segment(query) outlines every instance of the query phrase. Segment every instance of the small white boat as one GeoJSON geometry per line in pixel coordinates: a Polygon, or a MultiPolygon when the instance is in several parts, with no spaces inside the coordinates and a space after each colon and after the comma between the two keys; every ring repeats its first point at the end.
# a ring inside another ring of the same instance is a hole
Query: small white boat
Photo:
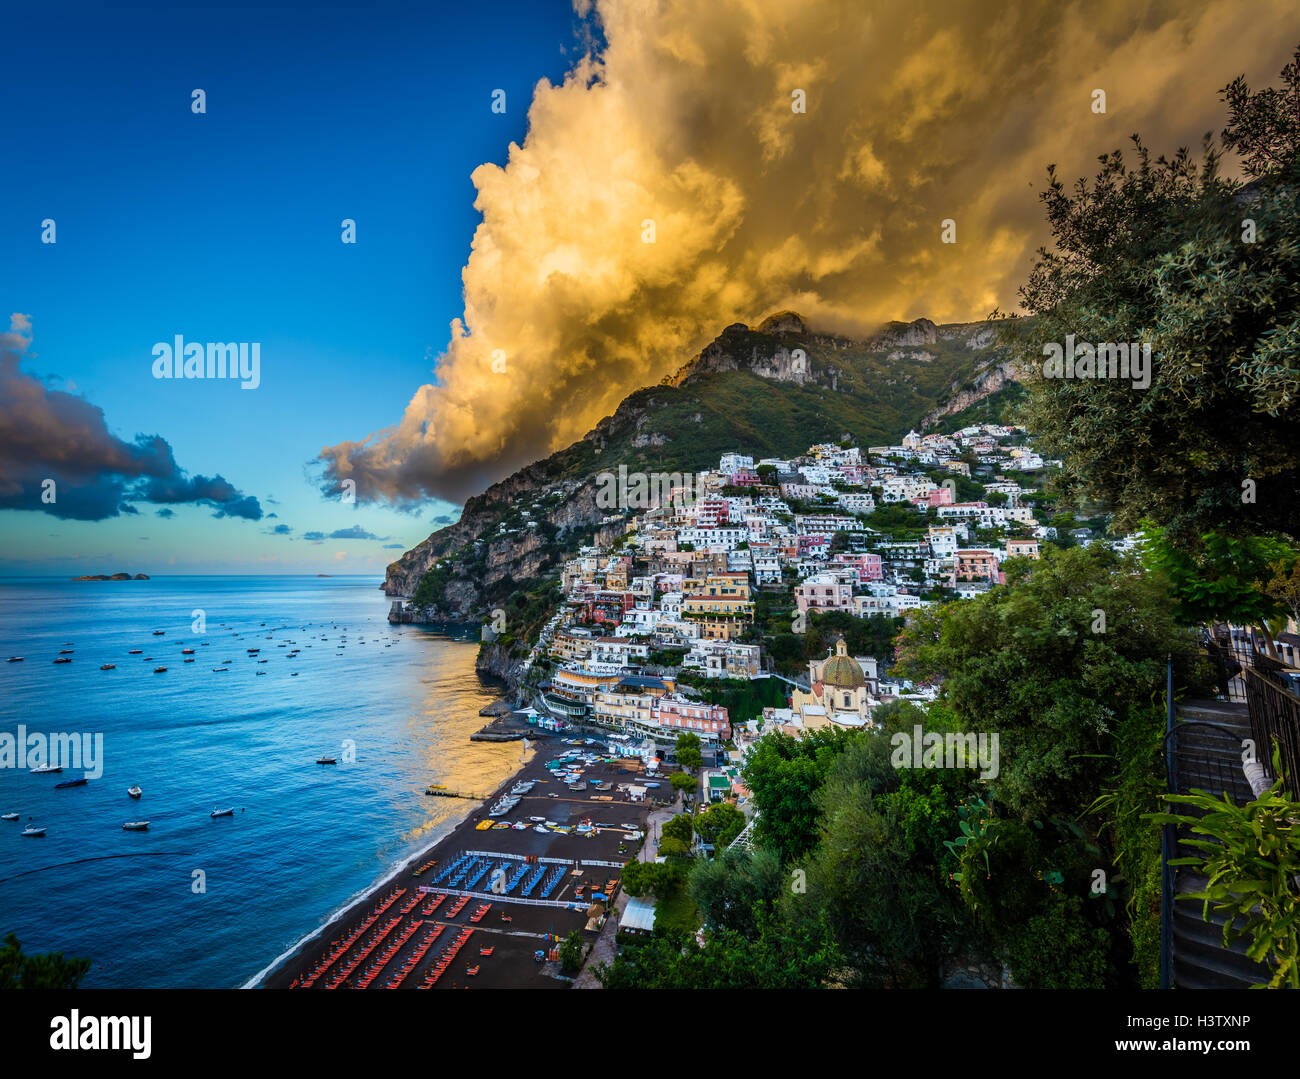
{"type": "Polygon", "coordinates": [[[124,823],[123,830],[136,831],[142,831],[148,829],[149,821],[132,821],[124,823]]]}
{"type": "Polygon", "coordinates": [[[19,819],[20,814],[15,812],[0,814],[0,819],[5,820],[15,820],[19,819]]]}
{"type": "Polygon", "coordinates": [[[533,831],[536,833],[545,834],[549,834],[549,829],[544,825],[538,824],[533,826],[533,831]]]}
{"type": "Polygon", "coordinates": [[[38,837],[44,837],[46,829],[42,827],[29,826],[24,828],[23,832],[21,833],[23,836],[38,837]]]}
{"type": "Polygon", "coordinates": [[[142,789],[138,786],[129,787],[127,792],[129,796],[135,799],[139,799],[142,795],[142,789]]]}
{"type": "Polygon", "coordinates": [[[214,808],[211,814],[211,818],[233,816],[234,808],[219,809],[214,808]]]}
{"type": "Polygon", "coordinates": [[[47,774],[60,773],[63,767],[50,764],[42,764],[31,769],[31,774],[47,774]]]}

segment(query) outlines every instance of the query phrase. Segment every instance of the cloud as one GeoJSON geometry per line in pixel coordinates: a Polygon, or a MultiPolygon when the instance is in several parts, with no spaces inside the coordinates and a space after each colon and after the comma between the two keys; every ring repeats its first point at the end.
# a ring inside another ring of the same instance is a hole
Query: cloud
{"type": "Polygon", "coordinates": [[[382,549],[386,549],[405,550],[405,544],[395,543],[390,544],[384,544],[382,549]]]}
{"type": "Polygon", "coordinates": [[[828,331],[861,332],[892,318],[970,321],[1016,305],[1016,290],[1046,234],[1036,194],[1052,161],[1069,177],[1095,172],[1097,154],[1122,146],[1136,129],[1160,152],[1191,144],[1224,121],[1216,91],[1241,71],[1260,84],[1274,79],[1295,41],[1292,4],[1279,0],[1243,6],[1231,0],[1154,0],[1150,4],[1038,0],[1009,5],[920,1],[884,6],[852,0],[595,0],[580,0],[579,15],[594,7],[605,46],[579,58],[561,85],[537,84],[524,143],[510,146],[505,167],[484,163],[472,173],[481,219],[462,273],[464,305],[431,384],[418,388],[393,427],[322,449],[323,491],[354,478],[360,497],[400,502],[436,496],[459,502],[502,475],[580,437],[630,391],[670,374],[725,326],[790,307],[828,331]],[[940,244],[941,221],[957,223],[957,244],[940,244]],[[1091,111],[1095,88],[1107,90],[1107,114],[1091,111]],[[806,113],[791,110],[794,90],[806,93],[806,113]],[[647,220],[654,221],[655,243],[642,243],[647,220]]]}
{"type": "Polygon", "coordinates": [[[353,540],[385,540],[390,537],[380,537],[358,526],[350,526],[350,527],[336,530],[328,535],[330,539],[353,540]]]}
{"type": "Polygon", "coordinates": [[[174,511],[169,508],[164,507],[156,511],[156,516],[160,518],[171,518],[175,516],[174,511]]]}
{"type": "Polygon", "coordinates": [[[314,543],[322,542],[326,537],[324,533],[319,531],[310,531],[305,533],[303,538],[314,543]]]}
{"type": "Polygon", "coordinates": [[[136,501],[165,506],[192,502],[213,508],[215,516],[259,520],[263,514],[257,499],[243,494],[221,476],[190,476],[175,462],[170,445],[159,435],[139,435],[130,443],[110,434],[103,411],[82,397],[51,388],[19,368],[32,340],[29,316],[13,314],[8,333],[0,333],[0,508],[38,510],[63,519],[97,520],[137,513],[136,501]],[[51,501],[42,496],[46,490],[54,495],[51,501]]]}
{"type": "Polygon", "coordinates": [[[281,523],[276,525],[269,530],[268,534],[281,535],[288,535],[292,532],[292,528],[286,524],[281,523]]]}

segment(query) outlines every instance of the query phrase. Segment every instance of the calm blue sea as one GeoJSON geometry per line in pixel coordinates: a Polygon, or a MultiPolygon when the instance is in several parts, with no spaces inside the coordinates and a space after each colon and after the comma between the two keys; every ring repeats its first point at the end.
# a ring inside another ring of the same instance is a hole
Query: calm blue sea
{"type": "Polygon", "coordinates": [[[475,643],[385,621],[389,603],[371,577],[183,577],[124,582],[0,578],[0,732],[103,733],[103,776],[82,787],[55,790],[55,783],[81,774],[41,775],[0,767],[0,813],[19,812],[20,821],[0,821],[0,934],[15,931],[27,951],[57,950],[94,961],[85,986],[228,987],[243,985],[364,890],[455,824],[473,803],[425,797],[423,787],[434,781],[476,790],[494,788],[518,766],[519,745],[470,743],[467,736],[484,723],[477,711],[497,695],[474,674],[475,643]],[[356,762],[320,767],[317,756],[343,756],[350,739],[356,762]],[[27,819],[48,829],[45,839],[20,836],[27,819]],[[146,832],[125,832],[124,821],[148,819],[146,832]],[[238,807],[232,818],[210,818],[213,807],[238,807]],[[73,649],[70,664],[52,663],[63,648],[73,649]],[[192,628],[198,609],[206,618],[205,633],[192,628]],[[138,802],[125,793],[134,784],[144,789],[138,802]],[[207,890],[194,890],[197,870],[207,890]]]}

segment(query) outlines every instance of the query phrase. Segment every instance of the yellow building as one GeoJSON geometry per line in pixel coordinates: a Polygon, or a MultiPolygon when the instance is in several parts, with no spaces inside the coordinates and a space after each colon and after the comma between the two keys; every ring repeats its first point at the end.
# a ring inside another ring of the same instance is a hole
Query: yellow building
{"type": "Polygon", "coordinates": [[[813,660],[809,662],[810,690],[794,689],[791,700],[792,711],[800,715],[807,730],[827,726],[856,727],[871,726],[870,711],[878,702],[872,693],[873,683],[857,660],[848,654],[845,640],[842,636],[837,639],[834,651],[822,660],[813,660]]]}

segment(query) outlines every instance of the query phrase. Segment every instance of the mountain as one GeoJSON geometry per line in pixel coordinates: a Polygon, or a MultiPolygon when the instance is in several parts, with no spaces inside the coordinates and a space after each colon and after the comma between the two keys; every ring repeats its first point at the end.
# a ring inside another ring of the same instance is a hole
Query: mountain
{"type": "Polygon", "coordinates": [[[701,353],[659,384],[635,391],[578,442],[520,470],[467,501],[459,521],[436,532],[389,566],[383,588],[390,596],[417,597],[429,616],[441,620],[475,619],[537,579],[558,570],[566,553],[609,528],[609,539],[621,530],[596,503],[596,474],[625,464],[630,472],[691,473],[714,466],[727,450],[781,458],[801,454],[811,443],[852,438],[860,445],[894,444],[911,428],[923,429],[983,401],[1014,392],[1011,368],[988,323],[937,325],[928,319],[891,323],[864,340],[815,332],[798,313],[784,311],[770,316],[754,328],[738,323],[727,327],[701,353]]]}

